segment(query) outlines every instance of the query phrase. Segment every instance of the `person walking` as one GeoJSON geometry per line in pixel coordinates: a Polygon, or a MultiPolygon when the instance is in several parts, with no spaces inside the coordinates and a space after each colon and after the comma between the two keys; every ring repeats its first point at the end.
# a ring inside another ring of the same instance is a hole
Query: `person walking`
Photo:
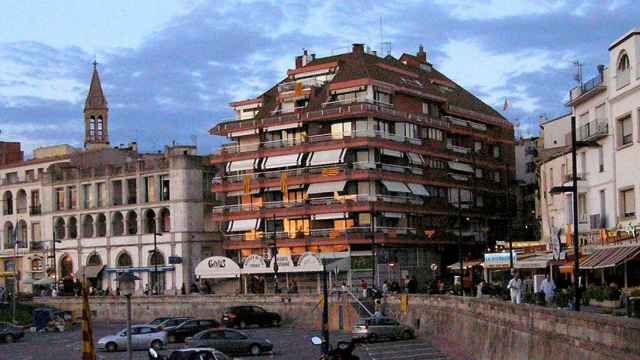
{"type": "Polygon", "coordinates": [[[361,280],[362,298],[367,298],[367,294],[368,286],[367,282],[365,280],[361,280]]]}
{"type": "Polygon", "coordinates": [[[522,293],[522,280],[521,280],[518,272],[514,272],[513,277],[509,282],[507,287],[510,291],[510,294],[512,303],[516,304],[520,304],[521,303],[522,293]]]}
{"type": "Polygon", "coordinates": [[[541,289],[545,296],[545,300],[547,304],[552,304],[555,298],[555,292],[556,288],[555,284],[553,280],[548,273],[546,275],[545,273],[545,278],[542,283],[541,288],[541,289]]]}
{"type": "Polygon", "coordinates": [[[383,295],[386,295],[389,290],[389,286],[387,281],[386,279],[383,283],[382,287],[382,291],[383,295]]]}

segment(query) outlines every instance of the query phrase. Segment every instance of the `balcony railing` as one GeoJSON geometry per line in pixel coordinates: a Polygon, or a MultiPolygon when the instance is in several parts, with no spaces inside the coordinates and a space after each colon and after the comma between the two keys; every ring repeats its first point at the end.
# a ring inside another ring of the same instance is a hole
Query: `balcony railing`
{"type": "Polygon", "coordinates": [[[588,93],[595,89],[600,88],[604,88],[605,84],[605,77],[604,73],[601,73],[579,86],[572,88],[570,92],[570,99],[575,100],[583,95],[588,93]]]}
{"type": "Polygon", "coordinates": [[[577,137],[579,141],[583,141],[594,140],[601,137],[608,135],[608,124],[606,119],[597,119],[590,122],[579,127],[577,137]]]}
{"type": "Polygon", "coordinates": [[[440,119],[433,118],[428,115],[404,112],[396,110],[387,106],[375,104],[369,101],[365,101],[359,100],[359,103],[345,104],[334,102],[320,110],[292,113],[258,119],[240,121],[232,120],[224,120],[214,127],[212,132],[227,132],[260,127],[272,126],[284,122],[307,121],[328,117],[335,116],[355,115],[370,112],[387,115],[399,118],[399,120],[408,120],[423,124],[429,124],[444,128],[449,128],[449,123],[440,119]]]}
{"type": "Polygon", "coordinates": [[[447,149],[448,149],[454,152],[464,154],[469,154],[471,151],[471,149],[466,147],[454,145],[449,143],[446,145],[447,149]]]}
{"type": "Polygon", "coordinates": [[[29,207],[29,214],[32,215],[41,215],[41,205],[34,205],[29,207]]]}
{"type": "MultiPolygon", "coordinates": [[[[584,172],[577,174],[577,181],[586,181],[588,173],[584,172]]],[[[573,181],[573,174],[565,174],[563,178],[564,178],[564,183],[571,182],[573,181]]]]}
{"type": "MultiPolygon", "coordinates": [[[[297,233],[293,232],[278,231],[274,233],[273,231],[264,231],[257,234],[257,236],[250,238],[253,240],[261,240],[265,241],[274,240],[286,240],[307,239],[311,238],[315,239],[322,238],[335,238],[358,234],[371,234],[371,226],[360,226],[340,229],[333,228],[311,229],[306,233],[301,231],[297,233]]],[[[390,237],[405,237],[409,236],[413,237],[417,235],[417,229],[408,227],[391,227],[375,226],[374,232],[384,234],[390,237]]],[[[247,235],[244,233],[238,233],[234,234],[224,233],[225,241],[241,241],[246,239],[247,235]]]]}

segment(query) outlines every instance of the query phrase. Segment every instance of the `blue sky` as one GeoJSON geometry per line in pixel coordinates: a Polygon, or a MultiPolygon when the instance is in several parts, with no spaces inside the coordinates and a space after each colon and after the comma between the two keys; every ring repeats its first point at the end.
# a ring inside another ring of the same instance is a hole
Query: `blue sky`
{"type": "Polygon", "coordinates": [[[585,79],[595,74],[595,65],[608,62],[607,45],[621,34],[640,24],[640,9],[630,0],[599,1],[495,0],[384,0],[229,1],[179,0],[112,0],[108,2],[26,0],[4,5],[0,19],[0,136],[3,140],[20,141],[27,152],[38,146],[65,143],[80,146],[82,142],[82,109],[94,58],[98,60],[104,89],[109,101],[111,141],[113,145],[138,140],[143,150],[155,150],[172,141],[190,144],[195,137],[202,153],[208,153],[225,140],[207,135],[207,130],[220,120],[232,116],[227,102],[256,96],[282,77],[293,64],[294,58],[305,47],[320,56],[347,51],[353,42],[363,42],[375,49],[379,46],[381,17],[384,40],[392,43],[392,54],[414,53],[422,43],[435,67],[499,110],[506,96],[513,105],[504,116],[517,123],[524,134],[537,133],[537,117],[542,114],[551,117],[567,112],[564,106],[569,89],[575,85],[573,61],[578,59],[585,63],[585,79]]]}

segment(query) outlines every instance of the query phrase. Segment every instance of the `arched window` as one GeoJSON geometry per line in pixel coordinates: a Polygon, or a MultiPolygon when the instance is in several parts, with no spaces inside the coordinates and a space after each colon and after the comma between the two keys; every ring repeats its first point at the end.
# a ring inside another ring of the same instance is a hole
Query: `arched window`
{"type": "Polygon", "coordinates": [[[626,85],[630,82],[630,60],[628,56],[625,52],[622,52],[619,57],[616,69],[616,79],[617,89],[626,85]]]}
{"type": "Polygon", "coordinates": [[[101,213],[97,215],[96,223],[97,227],[97,232],[96,236],[98,237],[102,237],[106,236],[106,216],[101,213]]]}
{"type": "Polygon", "coordinates": [[[76,239],[78,236],[78,228],[77,219],[74,217],[70,217],[68,221],[68,234],[70,239],[76,239]]]}
{"type": "Polygon", "coordinates": [[[97,139],[99,140],[103,140],[103,120],[102,116],[99,116],[97,120],[97,124],[96,129],[97,127],[97,139]]]}
{"type": "MultiPolygon", "coordinates": [[[[165,290],[165,271],[159,271],[157,272],[153,271],[149,273],[149,284],[153,294],[163,294],[165,290]]],[[[148,263],[151,267],[164,265],[165,263],[164,255],[159,251],[154,251],[149,258],[149,262],[148,263]]]]}
{"type": "Polygon", "coordinates": [[[89,136],[92,140],[95,136],[95,121],[96,121],[94,116],[91,116],[89,120],[89,136]]]}
{"type": "Polygon", "coordinates": [[[5,260],[4,263],[4,271],[7,272],[14,272],[16,268],[16,264],[14,260],[5,260]]]}
{"type": "Polygon", "coordinates": [[[27,194],[25,190],[21,189],[20,189],[17,194],[16,199],[16,212],[19,213],[26,213],[27,211],[28,206],[27,199],[27,194]]]}
{"type": "Polygon", "coordinates": [[[90,238],[94,236],[94,223],[93,219],[91,215],[87,215],[83,217],[82,230],[82,237],[85,238],[90,238]]]}
{"type": "Polygon", "coordinates": [[[12,247],[14,231],[14,227],[12,223],[8,221],[4,224],[3,238],[4,236],[3,243],[3,248],[6,249],[11,249],[12,247]]]}
{"type": "Polygon", "coordinates": [[[160,224],[161,232],[170,232],[171,230],[171,220],[170,213],[169,209],[165,208],[162,208],[160,212],[160,224]]]}
{"type": "Polygon", "coordinates": [[[130,255],[126,252],[122,252],[118,257],[116,262],[116,266],[119,267],[132,267],[132,259],[130,255]]]}
{"type": "Polygon", "coordinates": [[[129,211],[127,214],[127,234],[130,235],[136,235],[138,232],[138,226],[137,213],[134,211],[129,211]]]}
{"type": "Polygon", "coordinates": [[[144,220],[144,232],[147,233],[155,233],[156,231],[156,216],[155,212],[151,209],[149,209],[145,211],[144,220]]]}
{"type": "Polygon", "coordinates": [[[56,222],[55,223],[55,232],[54,230],[56,240],[60,240],[65,239],[66,234],[65,227],[65,220],[62,218],[57,218],[56,222]]]}
{"type": "Polygon", "coordinates": [[[9,191],[5,191],[3,195],[3,215],[12,215],[13,213],[13,196],[11,192],[9,191]]]}
{"type": "Polygon", "coordinates": [[[60,263],[60,271],[61,279],[66,279],[64,278],[70,277],[73,272],[73,261],[71,257],[72,256],[66,255],[61,258],[60,263]]]}
{"type": "Polygon", "coordinates": [[[86,265],[91,266],[97,266],[102,265],[102,261],[100,257],[97,253],[92,253],[87,259],[86,265]]]}
{"type": "Polygon", "coordinates": [[[18,247],[23,248],[29,247],[28,246],[28,228],[27,224],[25,220],[20,220],[17,224],[17,230],[16,234],[17,238],[16,239],[18,243],[18,247]]]}
{"type": "Polygon", "coordinates": [[[124,233],[124,220],[123,215],[119,212],[117,212],[112,215],[112,219],[111,226],[112,236],[122,236],[124,233]]]}

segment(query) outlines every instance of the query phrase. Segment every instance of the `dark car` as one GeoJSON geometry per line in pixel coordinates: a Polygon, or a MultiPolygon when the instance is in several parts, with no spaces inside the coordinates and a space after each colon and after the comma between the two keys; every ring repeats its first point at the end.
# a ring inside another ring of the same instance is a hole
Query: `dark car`
{"type": "Polygon", "coordinates": [[[250,325],[267,326],[279,326],[281,322],[281,318],[279,314],[271,312],[269,312],[258,306],[248,305],[246,306],[237,306],[225,308],[222,319],[223,324],[228,327],[234,327],[245,328],[250,325]]]}
{"type": "Polygon", "coordinates": [[[166,356],[158,354],[158,352],[153,349],[149,349],[149,359],[158,360],[233,360],[228,356],[216,349],[210,348],[186,348],[184,349],[179,349],[172,352],[170,356],[166,356]]]}
{"type": "Polygon", "coordinates": [[[3,341],[7,343],[11,343],[23,337],[24,335],[24,331],[16,326],[12,324],[4,322],[0,322],[0,341],[3,341]]]}
{"type": "Polygon", "coordinates": [[[155,326],[161,329],[169,329],[174,328],[187,321],[193,319],[190,317],[170,317],[172,318],[167,318],[166,320],[155,326]]]}
{"type": "Polygon", "coordinates": [[[273,349],[273,345],[270,340],[251,336],[237,330],[227,329],[211,329],[200,332],[191,338],[186,339],[187,346],[194,347],[199,347],[214,348],[227,354],[245,354],[258,355],[264,352],[268,352],[273,349]]]}
{"type": "Polygon", "coordinates": [[[189,320],[175,327],[165,329],[167,330],[169,342],[184,342],[185,339],[194,335],[202,331],[207,329],[216,328],[220,326],[219,322],[215,320],[189,320]]]}
{"type": "Polygon", "coordinates": [[[172,319],[172,317],[159,317],[145,324],[149,325],[154,326],[159,326],[166,321],[172,319]]]}

